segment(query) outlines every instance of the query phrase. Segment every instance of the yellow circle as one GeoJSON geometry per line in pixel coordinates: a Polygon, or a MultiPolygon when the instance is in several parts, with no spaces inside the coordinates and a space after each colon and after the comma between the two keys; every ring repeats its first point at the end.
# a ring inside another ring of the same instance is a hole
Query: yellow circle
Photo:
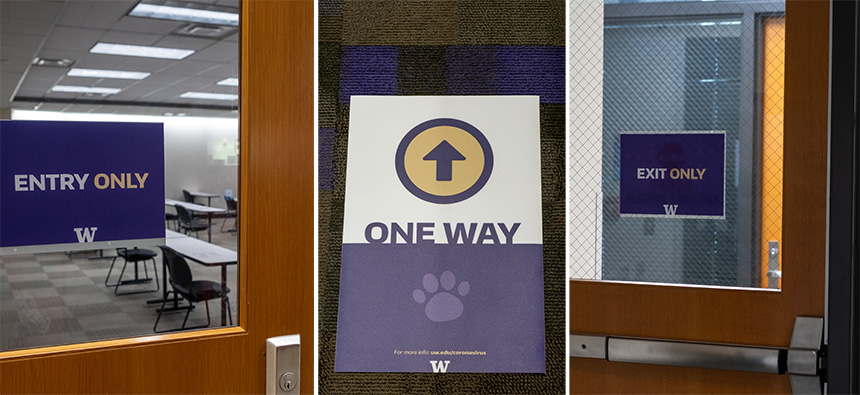
{"type": "Polygon", "coordinates": [[[438,196],[452,196],[463,192],[468,189],[478,181],[484,169],[484,154],[479,142],[469,133],[459,128],[451,126],[438,126],[426,130],[417,135],[411,142],[404,153],[404,168],[408,177],[416,187],[430,194],[438,196]],[[451,181],[437,181],[437,162],[433,160],[424,160],[425,156],[438,146],[442,141],[446,141],[466,159],[459,161],[452,161],[452,176],[451,181]]]}

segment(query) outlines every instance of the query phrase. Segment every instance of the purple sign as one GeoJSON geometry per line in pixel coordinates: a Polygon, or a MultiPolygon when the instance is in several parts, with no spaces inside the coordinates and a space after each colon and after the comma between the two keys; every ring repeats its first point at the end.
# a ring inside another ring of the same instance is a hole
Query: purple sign
{"type": "Polygon", "coordinates": [[[725,218],[725,136],[724,132],[682,133],[630,133],[620,135],[620,215],[625,216],[700,218],[725,218]]]}
{"type": "Polygon", "coordinates": [[[344,204],[342,252],[334,372],[508,373],[546,373],[546,363],[541,198],[539,98],[534,96],[425,96],[421,97],[353,96],[351,100],[346,188],[344,204]]]}
{"type": "Polygon", "coordinates": [[[165,235],[163,124],[150,123],[28,121],[1,121],[0,126],[0,254],[11,254],[54,251],[67,251],[136,245],[145,241],[161,241],[165,235]]]}

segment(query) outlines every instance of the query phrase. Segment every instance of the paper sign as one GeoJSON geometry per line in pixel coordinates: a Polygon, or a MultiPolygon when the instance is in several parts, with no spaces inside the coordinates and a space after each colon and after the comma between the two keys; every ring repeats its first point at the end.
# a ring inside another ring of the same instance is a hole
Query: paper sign
{"type": "Polygon", "coordinates": [[[336,372],[518,372],[545,373],[545,361],[539,125],[539,104],[537,96],[497,97],[382,97],[353,96],[351,101],[340,294],[335,367],[336,372]]]}
{"type": "Polygon", "coordinates": [[[625,133],[620,135],[620,215],[625,216],[696,218],[722,219],[725,213],[725,132],[680,132],[676,133],[625,133]]]}
{"type": "Polygon", "coordinates": [[[0,255],[56,251],[71,251],[162,243],[165,235],[163,125],[152,123],[13,121],[3,120],[0,124],[0,255]]]}

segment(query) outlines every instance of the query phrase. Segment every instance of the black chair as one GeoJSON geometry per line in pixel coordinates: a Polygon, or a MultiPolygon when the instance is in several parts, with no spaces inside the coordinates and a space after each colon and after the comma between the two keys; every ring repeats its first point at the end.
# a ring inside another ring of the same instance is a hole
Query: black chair
{"type": "Polygon", "coordinates": [[[182,191],[185,202],[190,203],[195,203],[195,200],[193,195],[188,191],[183,189],[182,191]]]}
{"type": "Polygon", "coordinates": [[[114,287],[114,291],[116,295],[126,295],[159,291],[159,287],[155,257],[158,255],[155,252],[147,249],[141,249],[136,247],[132,249],[122,248],[117,249],[117,255],[113,259],[108,273],[105,279],[105,285],[108,287],[114,287]],[[119,287],[125,285],[149,283],[153,280],[149,276],[146,264],[148,260],[152,261],[154,275],[155,277],[155,289],[118,293],[119,287]],[[119,256],[123,258],[125,262],[118,279],[114,284],[109,283],[110,276],[116,261],[119,256]],[[128,280],[123,280],[124,273],[129,263],[134,263],[134,279],[128,280]],[[138,263],[143,262],[144,276],[142,279],[139,275],[138,263]]]}
{"type": "Polygon", "coordinates": [[[169,213],[165,213],[165,217],[166,223],[168,229],[170,228],[170,224],[172,221],[174,225],[174,229],[178,229],[178,216],[177,214],[169,213]]]}
{"type": "MultiPolygon", "coordinates": [[[[188,191],[183,189],[182,192],[184,201],[188,203],[196,204],[195,197],[188,191]]],[[[201,216],[197,214],[193,213],[191,213],[192,218],[200,218],[201,216]]]]}
{"type": "Polygon", "coordinates": [[[188,210],[180,205],[176,205],[175,208],[177,212],[179,224],[179,231],[184,231],[185,234],[189,235],[192,231],[196,232],[196,235],[199,240],[199,230],[208,230],[208,223],[204,220],[192,217],[188,210]]]}
{"type": "MultiPolygon", "coordinates": [[[[237,202],[233,198],[229,196],[225,196],[225,201],[227,208],[225,215],[224,220],[220,229],[224,233],[224,227],[226,224],[228,218],[232,218],[237,219],[237,202]]],[[[229,232],[236,232],[237,225],[235,220],[232,228],[227,231],[229,232]]]]}
{"type": "Polygon", "coordinates": [[[168,247],[161,247],[168,269],[169,280],[173,289],[166,293],[153,328],[156,333],[209,327],[211,320],[208,301],[212,299],[226,299],[227,313],[232,326],[232,315],[228,296],[230,288],[215,281],[203,280],[195,281],[184,257],[168,247]],[[182,326],[177,329],[158,331],[157,327],[171,292],[180,296],[188,301],[188,305],[180,308],[187,310],[182,326]],[[207,324],[186,328],[186,324],[191,311],[197,302],[205,302],[207,317],[207,324]]]}

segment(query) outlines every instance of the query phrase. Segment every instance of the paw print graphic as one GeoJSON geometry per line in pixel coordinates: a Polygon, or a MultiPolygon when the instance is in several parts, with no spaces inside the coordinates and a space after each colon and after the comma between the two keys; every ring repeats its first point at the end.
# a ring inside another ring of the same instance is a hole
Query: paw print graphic
{"type": "Polygon", "coordinates": [[[459,318],[465,309],[460,297],[467,296],[470,291],[470,284],[464,280],[457,285],[455,275],[450,271],[444,271],[438,279],[434,274],[426,274],[423,278],[423,286],[424,290],[416,289],[413,292],[413,299],[420,304],[427,302],[425,308],[425,314],[428,319],[437,322],[446,322],[459,318]],[[455,284],[457,287],[456,295],[454,293],[455,284]]]}

